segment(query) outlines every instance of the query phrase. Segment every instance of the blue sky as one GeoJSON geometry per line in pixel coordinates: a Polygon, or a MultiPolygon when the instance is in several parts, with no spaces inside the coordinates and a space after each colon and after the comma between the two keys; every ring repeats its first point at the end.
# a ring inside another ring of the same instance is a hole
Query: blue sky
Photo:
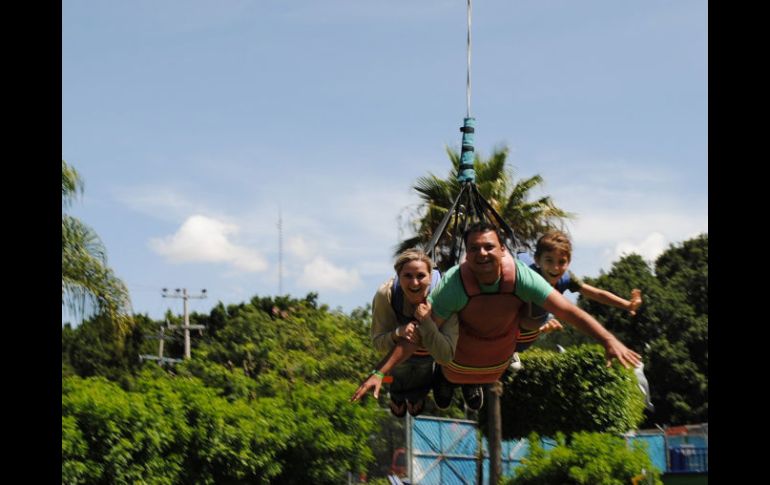
{"type": "MultiPolygon", "coordinates": [[[[450,167],[444,147],[458,148],[466,105],[466,2],[462,0],[325,1],[167,0],[163,1],[69,0],[62,3],[62,157],[83,175],[86,195],[70,211],[95,229],[107,247],[110,266],[128,284],[135,311],[158,319],[168,309],[181,313],[181,301],[161,298],[161,288],[208,289],[208,299],[190,301],[191,311],[206,312],[219,301],[229,304],[278,293],[278,213],[283,219],[283,292],[300,297],[317,290],[320,302],[347,311],[370,302],[377,285],[392,274],[392,247],[409,232],[403,221],[418,203],[410,188],[417,177],[431,173],[446,177],[450,167]]],[[[575,247],[571,269],[580,276],[597,276],[623,253],[637,252],[650,261],[671,244],[708,231],[707,80],[707,2],[690,0],[600,1],[487,0],[473,2],[472,115],[477,119],[476,148],[484,157],[497,146],[508,146],[514,178],[542,175],[547,184],[533,195],[550,194],[559,206],[579,216],[568,225],[575,247]]]]}

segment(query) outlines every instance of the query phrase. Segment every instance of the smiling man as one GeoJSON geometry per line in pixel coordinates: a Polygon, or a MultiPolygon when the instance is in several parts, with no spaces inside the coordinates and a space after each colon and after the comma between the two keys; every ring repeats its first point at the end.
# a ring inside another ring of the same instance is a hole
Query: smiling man
{"type": "Polygon", "coordinates": [[[483,401],[483,393],[478,385],[497,381],[510,364],[519,333],[519,315],[525,302],[538,305],[596,339],[605,347],[608,366],[615,357],[626,367],[640,363],[640,356],[626,347],[592,317],[566,299],[541,276],[529,268],[524,262],[514,259],[502,244],[497,228],[489,223],[478,223],[469,227],[464,236],[466,249],[466,261],[450,269],[428,299],[433,307],[431,317],[440,328],[453,315],[458,314],[459,335],[454,356],[450,362],[437,368],[434,378],[434,399],[439,407],[444,408],[450,406],[455,388],[460,385],[467,405],[474,410],[480,408],[483,401]]]}
{"type": "MultiPolygon", "coordinates": [[[[513,258],[503,245],[496,226],[482,221],[470,226],[465,233],[466,260],[450,269],[427,298],[428,302],[419,305],[416,311],[422,326],[440,328],[441,334],[459,333],[451,357],[436,367],[433,380],[433,398],[439,408],[447,408],[451,403],[455,389],[460,385],[466,406],[477,411],[483,404],[483,393],[480,385],[496,382],[508,367],[515,349],[519,332],[520,314],[525,303],[534,303],[599,341],[605,348],[608,367],[613,357],[626,367],[639,365],[640,355],[629,349],[587,313],[573,304],[536,272],[521,261],[513,258]]],[[[370,376],[358,389],[351,400],[356,401],[372,388],[377,392],[379,384],[375,376],[370,376]]],[[[386,373],[399,361],[397,350],[378,365],[378,372],[386,373]]]]}

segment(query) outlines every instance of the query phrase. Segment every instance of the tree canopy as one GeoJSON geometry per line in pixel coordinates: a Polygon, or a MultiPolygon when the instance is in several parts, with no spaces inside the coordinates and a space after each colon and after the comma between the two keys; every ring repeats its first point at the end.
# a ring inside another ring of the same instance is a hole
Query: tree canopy
{"type": "Polygon", "coordinates": [[[673,244],[656,259],[652,268],[638,255],[625,256],[615,263],[610,271],[595,278],[585,278],[585,282],[619,294],[627,294],[633,286],[641,288],[645,300],[634,318],[629,318],[623,311],[580,298],[578,305],[593,315],[626,344],[643,355],[646,375],[649,382],[654,412],[648,414],[644,425],[648,427],[665,424],[676,425],[708,421],[708,234],[703,234],[679,244],[673,244]]]}
{"type": "MultiPolygon", "coordinates": [[[[142,332],[157,328],[158,323],[140,316],[135,331],[125,337],[126,343],[120,347],[101,344],[107,331],[103,320],[93,319],[74,329],[67,327],[63,337],[63,475],[66,483],[98,483],[154,479],[158,483],[313,483],[338,483],[348,471],[363,472],[373,465],[373,436],[388,415],[374,400],[353,406],[348,400],[366,369],[364,364],[376,359],[368,339],[368,310],[361,308],[348,315],[317,305],[315,293],[303,299],[254,297],[250,302],[234,305],[218,305],[208,314],[191,314],[191,322],[207,325],[203,335],[196,338],[192,358],[164,373],[155,362],[138,363],[138,352],[152,353],[157,341],[141,342],[142,332]]],[[[177,343],[168,345],[166,355],[178,357],[182,350],[177,343]]]]}

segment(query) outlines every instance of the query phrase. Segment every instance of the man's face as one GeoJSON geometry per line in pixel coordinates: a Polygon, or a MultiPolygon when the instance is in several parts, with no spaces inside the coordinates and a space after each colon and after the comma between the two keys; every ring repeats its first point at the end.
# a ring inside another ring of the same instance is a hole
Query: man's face
{"type": "Polygon", "coordinates": [[[568,254],[562,251],[556,250],[542,253],[536,260],[537,265],[541,268],[543,277],[552,285],[554,285],[568,269],[570,262],[570,258],[568,254]]]}
{"type": "Polygon", "coordinates": [[[484,232],[475,232],[468,235],[466,253],[466,259],[471,270],[482,284],[491,284],[495,282],[500,275],[503,255],[503,249],[497,235],[494,231],[486,231],[484,232]]]}

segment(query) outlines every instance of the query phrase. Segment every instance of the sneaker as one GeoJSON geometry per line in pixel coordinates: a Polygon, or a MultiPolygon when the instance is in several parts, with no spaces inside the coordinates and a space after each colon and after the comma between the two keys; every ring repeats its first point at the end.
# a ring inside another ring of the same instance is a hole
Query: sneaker
{"type": "Polygon", "coordinates": [[[423,412],[425,405],[425,400],[420,398],[417,402],[413,402],[409,400],[406,401],[407,405],[407,410],[411,416],[417,416],[423,412]]]}
{"type": "Polygon", "coordinates": [[[519,357],[518,352],[514,352],[512,358],[512,360],[510,366],[511,369],[514,374],[521,370],[523,367],[519,357]]]}
{"type": "Polygon", "coordinates": [[[454,394],[455,386],[448,381],[444,376],[441,368],[437,366],[434,374],[432,387],[433,393],[433,398],[436,405],[439,409],[444,410],[450,407],[454,394]]]}
{"type": "Polygon", "coordinates": [[[462,392],[465,403],[468,408],[472,410],[477,411],[483,406],[483,388],[479,385],[466,384],[462,386],[462,392]]]}
{"type": "Polygon", "coordinates": [[[406,415],[407,409],[407,402],[403,401],[398,402],[390,399],[389,405],[391,413],[396,417],[402,417],[406,415]]]}

